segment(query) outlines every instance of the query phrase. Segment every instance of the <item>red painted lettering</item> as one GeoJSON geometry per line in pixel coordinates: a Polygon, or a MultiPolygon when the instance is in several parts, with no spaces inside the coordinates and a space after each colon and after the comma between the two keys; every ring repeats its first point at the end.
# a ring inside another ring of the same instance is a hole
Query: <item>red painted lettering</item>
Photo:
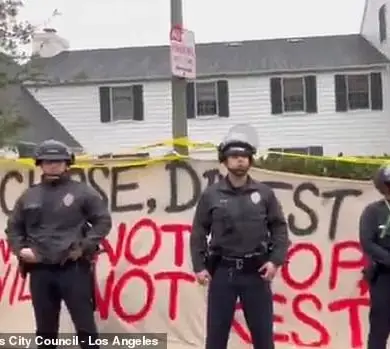
{"type": "MultiPolygon", "coordinates": [[[[275,331],[274,336],[274,338],[275,342],[284,343],[288,343],[289,341],[289,335],[285,333],[279,333],[275,331]]],[[[287,302],[287,298],[283,295],[279,294],[274,294],[273,299],[274,303],[277,303],[281,305],[286,306],[287,302]]],[[[284,318],[282,315],[274,314],[274,320],[273,318],[274,323],[279,324],[283,324],[284,322],[284,318]]]]}
{"type": "Polygon", "coordinates": [[[112,298],[112,306],[115,313],[124,321],[128,323],[136,322],[142,319],[147,315],[150,310],[152,306],[155,295],[155,290],[152,279],[148,273],[141,269],[132,269],[121,276],[116,285],[113,291],[112,298]],[[141,309],[136,313],[132,314],[127,312],[125,308],[122,304],[122,295],[124,291],[127,291],[126,287],[132,278],[137,278],[141,280],[145,283],[145,303],[141,309]]]}
{"type": "MultiPolygon", "coordinates": [[[[276,308],[273,320],[275,325],[274,338],[275,342],[294,347],[309,347],[316,348],[337,346],[337,340],[332,326],[348,326],[350,343],[345,343],[346,348],[359,348],[363,346],[361,312],[369,306],[367,287],[361,280],[360,273],[365,261],[357,241],[343,241],[334,244],[329,252],[310,242],[298,242],[290,248],[288,254],[289,262],[282,267],[277,291],[272,298],[276,308]],[[354,279],[359,281],[356,286],[355,298],[339,298],[333,294],[328,298],[333,301],[329,303],[320,297],[336,290],[341,281],[354,279]],[[343,312],[349,316],[344,316],[345,325],[338,316],[335,324],[331,321],[324,323],[326,310],[331,313],[343,312]],[[306,257],[307,263],[299,263],[301,257],[306,257]],[[324,261],[330,261],[325,270],[324,261]],[[303,268],[303,274],[298,272],[303,268]],[[322,288],[313,288],[317,285],[322,288]]],[[[118,225],[115,243],[104,240],[103,244],[109,265],[106,279],[97,281],[96,296],[100,318],[105,321],[112,315],[129,324],[142,321],[153,313],[154,307],[166,305],[169,318],[172,322],[179,318],[180,310],[180,292],[183,292],[196,281],[192,273],[182,270],[186,263],[185,249],[191,229],[189,224],[170,223],[161,225],[149,218],[143,218],[131,225],[122,223],[118,225]],[[150,249],[141,253],[136,248],[135,239],[142,238],[142,234],[152,234],[150,249]],[[157,297],[158,283],[163,281],[169,283],[168,303],[161,302],[161,297],[157,297]],[[131,297],[125,297],[139,291],[143,296],[141,305],[135,310],[131,297]],[[161,257],[164,261],[163,268],[158,265],[161,257]],[[161,255],[162,251],[169,251],[167,255],[161,255]]],[[[28,291],[28,279],[21,278],[16,266],[11,261],[11,251],[6,241],[0,239],[0,252],[3,263],[0,278],[0,302],[8,301],[11,306],[21,302],[30,301],[31,297],[28,291]]],[[[246,324],[235,317],[232,324],[232,329],[244,343],[251,344],[251,336],[246,324]]],[[[237,311],[241,311],[241,304],[237,303],[237,311]]],[[[104,254],[99,257],[98,261],[104,258],[104,254]]],[[[98,264],[97,271],[101,276],[98,264]]]]}
{"type": "Polygon", "coordinates": [[[108,276],[105,281],[104,291],[102,296],[99,285],[96,282],[96,290],[95,288],[96,300],[97,308],[98,308],[101,319],[105,320],[108,319],[111,305],[111,296],[112,296],[115,284],[115,271],[111,270],[108,275],[108,276]]]}
{"type": "Polygon", "coordinates": [[[0,301],[2,302],[6,285],[7,285],[7,282],[11,273],[11,269],[12,267],[10,264],[6,266],[4,274],[0,278],[0,301]]]}
{"type": "Polygon", "coordinates": [[[11,254],[11,249],[7,241],[3,239],[0,239],[0,253],[3,263],[3,264],[7,264],[10,262],[11,254]]]}
{"type": "MultiPolygon", "coordinates": [[[[358,241],[343,241],[334,244],[329,256],[330,261],[328,270],[324,270],[323,261],[327,259],[313,243],[299,243],[291,247],[289,254],[289,261],[297,261],[301,253],[308,252],[313,256],[314,266],[311,270],[308,263],[306,269],[311,273],[303,280],[297,280],[295,270],[301,266],[290,264],[281,268],[282,280],[287,288],[285,295],[279,292],[274,294],[274,304],[282,308],[275,310],[274,320],[275,328],[274,338],[276,343],[282,343],[297,347],[311,347],[315,348],[326,347],[331,347],[337,343],[337,337],[332,337],[333,328],[327,328],[327,325],[336,326],[349,326],[350,332],[350,343],[345,343],[348,348],[359,348],[363,346],[361,316],[360,311],[370,303],[367,297],[361,297],[360,292],[358,298],[337,299],[328,304],[319,297],[328,291],[320,288],[320,295],[312,293],[301,293],[302,290],[307,289],[318,283],[320,279],[326,277],[325,284],[334,289],[339,281],[341,270],[350,270],[354,273],[360,273],[365,261],[360,251],[358,241]],[[344,311],[348,313],[347,321],[344,325],[338,317],[336,324],[323,322],[323,318],[326,311],[335,312],[344,311]],[[286,316],[294,322],[289,325],[285,320],[286,316]],[[279,326],[284,329],[280,332],[279,326]],[[311,306],[314,311],[309,311],[311,306]],[[352,252],[354,254],[348,259],[352,252]],[[300,291],[294,295],[295,291],[300,291]],[[302,325],[297,325],[298,321],[302,325]],[[309,330],[313,331],[312,335],[309,330]]],[[[244,343],[251,343],[251,336],[246,326],[235,320],[232,328],[244,343]]],[[[361,291],[357,286],[356,290],[361,291]]]]}
{"type": "MultiPolygon", "coordinates": [[[[13,305],[17,297],[16,298],[17,294],[19,281],[19,276],[20,274],[18,270],[15,270],[17,271],[13,273],[14,276],[12,284],[9,295],[9,304],[12,305],[13,305]]],[[[9,265],[10,267],[12,266],[10,265],[9,265]]]]}
{"type": "Polygon", "coordinates": [[[301,291],[308,289],[314,285],[318,280],[323,270],[323,262],[321,254],[318,248],[314,245],[310,243],[296,243],[289,251],[287,257],[288,263],[284,264],[281,270],[281,275],[287,285],[293,289],[301,291]],[[314,259],[314,269],[309,276],[305,280],[299,281],[295,279],[290,270],[291,261],[294,256],[305,252],[309,252],[313,255],[314,259]]]}
{"type": "Polygon", "coordinates": [[[25,278],[21,278],[21,285],[18,296],[18,300],[19,302],[30,301],[31,299],[31,295],[28,286],[28,279],[27,277],[25,278]]]}
{"type": "Polygon", "coordinates": [[[174,262],[175,266],[180,267],[183,265],[184,261],[184,238],[185,234],[189,234],[191,231],[191,225],[179,224],[166,224],[161,226],[161,231],[167,233],[174,233],[175,245],[174,252],[175,250],[174,262]]]}
{"type": "MultiPolygon", "coordinates": [[[[317,311],[322,311],[322,305],[320,299],[316,296],[312,294],[298,294],[293,300],[292,305],[292,309],[293,313],[297,319],[317,332],[319,336],[318,340],[308,343],[303,341],[297,332],[293,331],[291,332],[291,336],[293,343],[299,347],[322,347],[327,346],[330,342],[330,335],[327,329],[317,320],[307,314],[303,311],[301,306],[305,303],[310,303],[314,306],[317,311]]],[[[307,331],[304,332],[306,335],[307,331]]]]}
{"type": "Polygon", "coordinates": [[[330,266],[329,289],[333,291],[336,287],[339,275],[342,270],[361,270],[364,266],[365,260],[361,251],[359,243],[356,241],[346,241],[340,242],[333,246],[331,259],[330,266]],[[357,255],[357,258],[353,260],[349,259],[345,260],[342,259],[343,253],[347,254],[350,250],[354,250],[357,255]]]}
{"type": "Polygon", "coordinates": [[[138,266],[145,266],[149,264],[156,256],[161,246],[162,241],[161,236],[160,230],[156,223],[153,220],[145,218],[137,222],[131,229],[128,235],[126,243],[125,256],[126,259],[130,264],[138,266]],[[154,237],[154,241],[149,253],[142,257],[136,257],[133,252],[131,248],[131,243],[133,238],[135,238],[136,234],[146,228],[149,228],[153,233],[154,237]]]}
{"type": "Polygon", "coordinates": [[[178,302],[178,296],[179,286],[178,288],[179,281],[185,281],[191,283],[195,283],[195,278],[194,276],[184,272],[176,272],[160,272],[155,275],[155,280],[166,280],[170,281],[169,304],[169,316],[171,320],[175,320],[177,316],[178,302]]]}
{"type": "Polygon", "coordinates": [[[123,249],[126,232],[126,224],[122,223],[118,225],[117,234],[116,240],[115,251],[110,242],[106,239],[105,238],[102,242],[102,246],[104,250],[108,257],[111,266],[113,267],[117,266],[118,263],[123,253],[123,249]]]}
{"type": "Polygon", "coordinates": [[[350,348],[359,348],[363,346],[362,333],[362,326],[359,311],[360,307],[369,307],[369,300],[366,298],[357,298],[355,299],[343,299],[335,301],[328,305],[329,311],[334,312],[338,311],[347,310],[349,317],[350,343],[350,348]]]}

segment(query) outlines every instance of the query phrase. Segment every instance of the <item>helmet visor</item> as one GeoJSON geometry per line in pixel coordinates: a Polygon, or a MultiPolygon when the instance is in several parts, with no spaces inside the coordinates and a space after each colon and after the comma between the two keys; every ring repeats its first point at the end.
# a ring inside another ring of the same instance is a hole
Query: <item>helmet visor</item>
{"type": "Polygon", "coordinates": [[[250,156],[252,155],[250,150],[246,148],[242,147],[229,147],[225,152],[225,156],[250,156]]]}
{"type": "Polygon", "coordinates": [[[62,154],[45,154],[37,156],[36,160],[41,161],[67,161],[71,160],[70,157],[66,156],[62,154]]]}

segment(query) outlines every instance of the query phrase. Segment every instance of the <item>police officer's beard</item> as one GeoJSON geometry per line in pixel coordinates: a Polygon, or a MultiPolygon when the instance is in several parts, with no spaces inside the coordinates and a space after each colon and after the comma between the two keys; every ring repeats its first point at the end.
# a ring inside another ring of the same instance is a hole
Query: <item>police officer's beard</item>
{"type": "Polygon", "coordinates": [[[45,173],[42,175],[42,179],[46,182],[56,182],[68,177],[69,175],[68,171],[63,171],[65,172],[55,173],[45,173]]]}
{"type": "Polygon", "coordinates": [[[238,167],[236,168],[228,168],[228,172],[232,175],[238,178],[241,178],[247,175],[249,170],[249,167],[238,167]]]}

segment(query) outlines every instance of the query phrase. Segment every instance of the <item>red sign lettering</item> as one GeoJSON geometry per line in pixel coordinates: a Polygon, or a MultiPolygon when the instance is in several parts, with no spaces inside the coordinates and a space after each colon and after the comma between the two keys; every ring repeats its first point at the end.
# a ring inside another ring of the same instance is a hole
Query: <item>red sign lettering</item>
{"type": "MultiPolygon", "coordinates": [[[[274,295],[275,313],[274,318],[275,328],[274,341],[297,347],[311,347],[318,348],[332,345],[335,339],[329,324],[323,323],[324,313],[345,314],[348,320],[349,342],[348,348],[361,348],[363,344],[362,331],[362,310],[367,308],[369,304],[366,285],[361,281],[360,273],[365,261],[357,241],[348,240],[335,243],[331,246],[328,257],[324,255],[323,249],[311,242],[300,242],[292,245],[288,254],[289,262],[282,267],[279,275],[283,283],[283,291],[277,290],[274,295]],[[349,297],[330,297],[323,300],[317,290],[321,287],[321,294],[336,295],[340,289],[342,280],[356,280],[356,294],[349,297]],[[293,272],[297,267],[295,263],[304,256],[310,262],[311,268],[305,263],[305,277],[300,276],[293,272]],[[289,313],[292,320],[291,324],[286,323],[285,316],[289,313]],[[283,324],[283,333],[278,327],[283,324]]],[[[180,311],[180,306],[187,306],[179,303],[179,296],[183,285],[196,283],[192,273],[184,269],[186,240],[191,230],[191,225],[175,223],[161,225],[149,218],[143,218],[132,224],[120,223],[117,228],[116,241],[111,243],[108,239],[102,243],[106,253],[98,257],[98,263],[101,258],[106,258],[109,265],[108,275],[104,281],[100,280],[96,292],[99,316],[104,320],[113,314],[128,324],[144,320],[153,312],[157,299],[157,289],[161,283],[168,285],[167,312],[171,321],[175,321],[180,311]],[[137,310],[129,310],[125,303],[125,293],[129,291],[135,283],[143,285],[144,302],[137,310]],[[165,244],[173,245],[172,254],[165,257],[170,260],[163,265],[172,265],[167,270],[149,271],[148,266],[154,263],[164,248],[165,244]],[[135,239],[145,233],[153,235],[149,250],[139,256],[134,249],[135,239]],[[118,265],[127,265],[126,270],[119,272],[118,265]]],[[[21,278],[15,264],[11,263],[11,252],[5,240],[0,240],[0,257],[3,265],[0,277],[0,302],[5,302],[12,306],[18,303],[30,301],[27,282],[21,278]]],[[[251,342],[250,334],[245,324],[240,322],[237,316],[232,325],[233,330],[246,344],[251,342]]],[[[237,312],[241,312],[241,305],[237,304],[237,312]]]]}

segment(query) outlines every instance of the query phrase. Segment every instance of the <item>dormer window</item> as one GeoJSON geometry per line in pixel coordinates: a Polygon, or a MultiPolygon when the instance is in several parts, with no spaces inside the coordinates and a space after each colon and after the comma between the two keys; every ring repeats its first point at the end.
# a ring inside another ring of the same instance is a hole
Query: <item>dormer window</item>
{"type": "Polygon", "coordinates": [[[387,38],[387,33],[386,14],[386,5],[384,5],[380,7],[378,17],[379,15],[379,33],[380,43],[383,43],[387,38]]]}

